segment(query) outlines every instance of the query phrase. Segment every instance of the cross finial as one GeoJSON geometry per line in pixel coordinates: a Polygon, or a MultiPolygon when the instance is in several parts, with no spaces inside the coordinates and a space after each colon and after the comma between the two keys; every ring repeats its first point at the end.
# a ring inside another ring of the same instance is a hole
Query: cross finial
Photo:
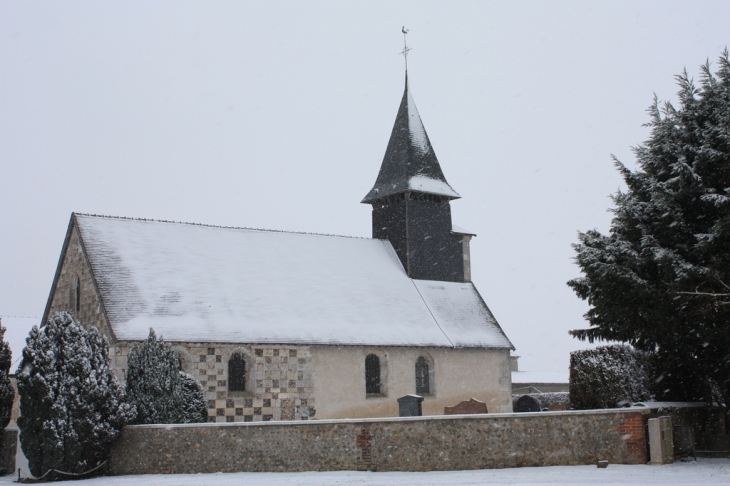
{"type": "Polygon", "coordinates": [[[407,73],[407,57],[408,53],[411,49],[407,47],[406,36],[410,29],[406,29],[403,25],[402,30],[402,32],[404,36],[404,48],[402,52],[400,54],[404,56],[405,64],[405,69],[407,73]]]}

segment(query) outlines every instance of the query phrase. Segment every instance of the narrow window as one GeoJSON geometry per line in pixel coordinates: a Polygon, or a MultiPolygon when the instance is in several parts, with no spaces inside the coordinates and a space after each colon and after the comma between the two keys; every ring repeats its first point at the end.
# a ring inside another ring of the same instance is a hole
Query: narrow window
{"type": "Polygon", "coordinates": [[[75,293],[74,291],[75,299],[75,311],[79,313],[80,307],[80,281],[78,277],[76,277],[75,282],[75,293]]]}
{"type": "Polygon", "coordinates": [[[234,353],[228,363],[229,376],[228,385],[228,391],[245,391],[245,386],[246,364],[244,359],[241,353],[234,353]]]}
{"type": "Polygon", "coordinates": [[[415,368],[416,376],[416,394],[429,394],[429,367],[424,357],[419,357],[416,362],[415,368]]]}
{"type": "Polygon", "coordinates": [[[380,393],[381,378],[380,375],[380,361],[377,355],[369,354],[366,358],[365,362],[366,394],[376,394],[380,393]]]}

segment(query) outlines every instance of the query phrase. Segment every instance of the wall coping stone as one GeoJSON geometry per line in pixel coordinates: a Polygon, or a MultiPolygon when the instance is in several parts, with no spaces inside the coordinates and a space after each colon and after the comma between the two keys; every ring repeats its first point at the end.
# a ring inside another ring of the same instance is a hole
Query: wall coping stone
{"type": "Polygon", "coordinates": [[[218,427],[251,427],[288,426],[314,426],[322,424],[367,424],[388,422],[425,421],[442,421],[462,418],[467,419],[487,419],[520,418],[570,415],[574,416],[612,414],[618,413],[650,415],[652,410],[640,408],[618,408],[614,409],[576,410],[512,413],[464,414],[423,416],[417,417],[382,417],[368,418],[308,420],[252,422],[241,422],[215,423],[209,422],[189,424],[149,424],[129,425],[125,428],[158,428],[162,429],[183,428],[218,427]]]}

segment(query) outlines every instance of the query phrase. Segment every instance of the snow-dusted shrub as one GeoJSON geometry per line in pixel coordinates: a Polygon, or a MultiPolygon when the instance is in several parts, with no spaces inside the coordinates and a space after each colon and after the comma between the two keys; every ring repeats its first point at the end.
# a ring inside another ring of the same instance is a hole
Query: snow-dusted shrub
{"type": "Polygon", "coordinates": [[[135,423],[144,424],[171,424],[207,421],[207,405],[202,387],[193,377],[179,371],[179,360],[171,345],[156,337],[155,331],[151,328],[148,338],[140,345],[135,345],[128,356],[127,393],[130,403],[136,406],[137,418],[135,423]]]}
{"type": "Polygon", "coordinates": [[[185,423],[197,423],[206,422],[208,418],[207,402],[205,396],[205,392],[201,384],[192,376],[184,372],[180,371],[181,382],[185,405],[185,423]]]}
{"type": "Polygon", "coordinates": [[[9,379],[9,372],[11,364],[11,351],[8,344],[4,339],[5,328],[0,325],[0,433],[8,425],[15,391],[9,379]]]}
{"type": "Polygon", "coordinates": [[[611,345],[589,350],[571,352],[570,363],[570,403],[574,409],[588,409],[621,407],[631,402],[649,400],[653,398],[650,389],[650,360],[647,354],[625,345],[611,345]]]}
{"type": "Polygon", "coordinates": [[[32,327],[17,374],[17,380],[22,414],[18,419],[21,447],[28,460],[31,473],[38,478],[51,471],[45,479],[60,479],[64,477],[51,470],[73,473],[89,472],[102,465],[107,458],[111,443],[118,437],[124,425],[134,418],[134,409],[124,401],[124,389],[111,370],[107,340],[95,328],[85,329],[66,312],[60,312],[53,315],[42,328],[32,327]]]}

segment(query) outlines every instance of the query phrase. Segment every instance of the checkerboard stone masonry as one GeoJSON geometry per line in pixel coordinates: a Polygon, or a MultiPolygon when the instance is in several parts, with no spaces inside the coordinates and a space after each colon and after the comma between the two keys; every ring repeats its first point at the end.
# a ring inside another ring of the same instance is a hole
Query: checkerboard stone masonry
{"type": "MultiPolygon", "coordinates": [[[[184,371],[190,374],[204,386],[208,403],[208,414],[210,422],[254,422],[276,420],[307,420],[314,416],[315,411],[312,390],[312,360],[309,346],[277,345],[249,345],[218,343],[172,343],[181,358],[184,371]],[[247,379],[246,392],[228,392],[228,361],[233,352],[243,352],[247,357],[247,374],[253,374],[247,379]]],[[[129,352],[135,343],[116,340],[109,327],[79,238],[78,231],[74,229],[69,236],[69,245],[57,280],[49,312],[68,311],[85,326],[96,326],[109,340],[112,366],[118,378],[126,382],[127,360],[129,352]],[[79,283],[78,306],[76,287],[77,278],[79,283]]]]}
{"type": "Polygon", "coordinates": [[[275,420],[306,420],[314,415],[314,399],[312,395],[312,368],[311,355],[308,346],[255,345],[249,346],[219,345],[215,347],[202,344],[188,346],[192,358],[190,373],[203,385],[208,401],[209,421],[214,422],[251,422],[275,420]],[[229,392],[227,377],[228,360],[232,354],[242,348],[249,352],[252,358],[247,364],[247,373],[253,373],[253,377],[246,382],[254,384],[253,389],[246,392],[229,392]]]}

